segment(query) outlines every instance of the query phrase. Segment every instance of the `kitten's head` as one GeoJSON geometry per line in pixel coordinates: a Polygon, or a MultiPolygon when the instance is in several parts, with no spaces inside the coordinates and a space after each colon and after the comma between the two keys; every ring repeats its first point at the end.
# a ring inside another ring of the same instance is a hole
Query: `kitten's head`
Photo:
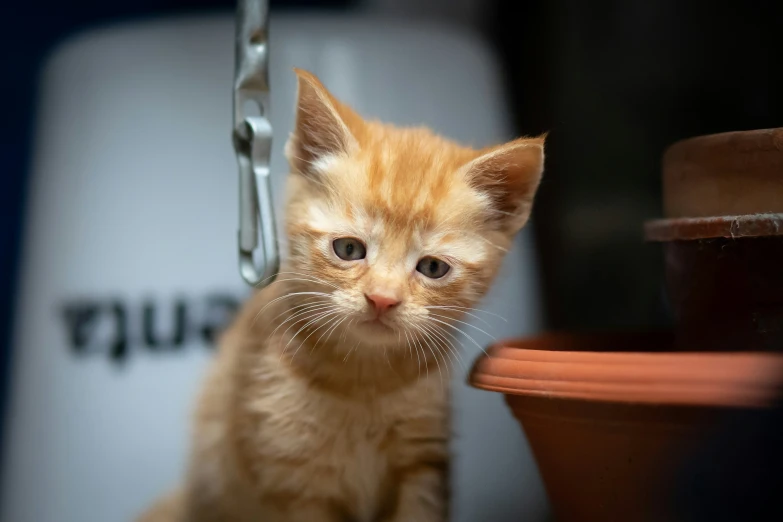
{"type": "Polygon", "coordinates": [[[543,170],[544,138],[520,139],[481,151],[460,146],[421,128],[399,128],[365,120],[332,96],[314,75],[298,69],[298,97],[295,129],[285,148],[291,166],[290,195],[286,216],[290,248],[289,269],[312,282],[309,289],[324,295],[310,294],[311,310],[322,313],[322,322],[342,320],[348,334],[367,344],[391,344],[410,336],[423,338],[473,305],[485,294],[515,233],[527,222],[543,170]]]}

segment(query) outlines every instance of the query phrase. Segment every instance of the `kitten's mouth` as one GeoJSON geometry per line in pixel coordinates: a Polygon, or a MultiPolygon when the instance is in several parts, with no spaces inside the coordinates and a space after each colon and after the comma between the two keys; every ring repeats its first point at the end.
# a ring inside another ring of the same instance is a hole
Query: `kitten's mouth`
{"type": "Polygon", "coordinates": [[[391,331],[394,329],[381,319],[381,317],[373,317],[362,322],[362,324],[368,327],[375,329],[379,328],[391,331]]]}

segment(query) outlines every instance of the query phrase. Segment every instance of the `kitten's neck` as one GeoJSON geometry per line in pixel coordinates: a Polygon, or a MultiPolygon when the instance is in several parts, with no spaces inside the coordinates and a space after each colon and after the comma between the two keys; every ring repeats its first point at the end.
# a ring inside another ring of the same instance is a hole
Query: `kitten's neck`
{"type": "MultiPolygon", "coordinates": [[[[328,347],[319,346],[312,352],[283,358],[299,375],[305,378],[314,386],[342,395],[365,397],[388,394],[416,383],[436,376],[435,361],[431,359],[417,363],[416,359],[411,360],[407,355],[375,353],[352,354],[346,357],[328,347]]],[[[448,383],[448,374],[443,372],[442,381],[448,383]]]]}

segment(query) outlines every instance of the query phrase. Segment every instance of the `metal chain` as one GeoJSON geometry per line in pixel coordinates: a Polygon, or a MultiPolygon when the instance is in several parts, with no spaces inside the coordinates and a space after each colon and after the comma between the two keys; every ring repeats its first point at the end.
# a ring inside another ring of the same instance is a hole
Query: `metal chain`
{"type": "Polygon", "coordinates": [[[235,72],[233,107],[234,116],[233,143],[239,166],[239,266],[242,277],[249,284],[256,287],[264,287],[273,282],[279,270],[279,256],[277,234],[270,179],[270,164],[272,140],[272,128],[269,120],[268,41],[268,0],[238,0],[236,25],[235,72]],[[261,270],[254,260],[254,253],[259,245],[259,224],[263,266],[261,270]]]}

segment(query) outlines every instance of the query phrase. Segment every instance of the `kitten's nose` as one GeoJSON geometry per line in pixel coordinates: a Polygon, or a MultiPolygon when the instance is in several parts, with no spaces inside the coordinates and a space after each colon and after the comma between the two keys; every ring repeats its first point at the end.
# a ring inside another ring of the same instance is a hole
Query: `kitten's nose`
{"type": "Polygon", "coordinates": [[[400,304],[400,301],[396,298],[378,294],[365,294],[365,297],[369,304],[376,310],[379,315],[400,304]]]}

